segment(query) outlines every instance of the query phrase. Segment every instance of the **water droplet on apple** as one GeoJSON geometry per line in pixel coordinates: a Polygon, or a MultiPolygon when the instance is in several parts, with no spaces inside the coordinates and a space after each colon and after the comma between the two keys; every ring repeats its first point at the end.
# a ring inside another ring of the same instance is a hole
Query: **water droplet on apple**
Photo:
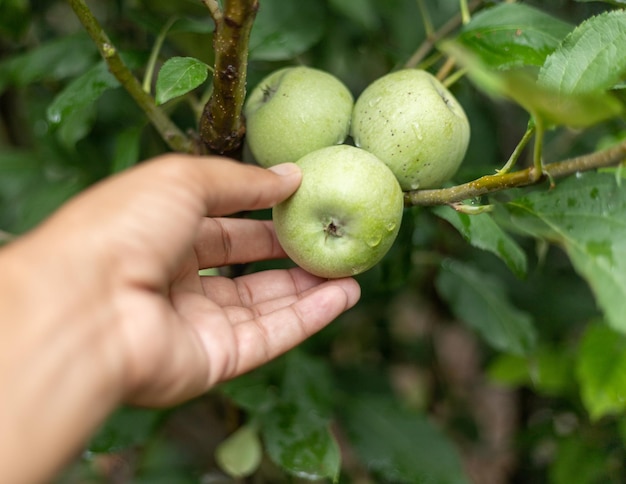
{"type": "Polygon", "coordinates": [[[374,248],[378,246],[381,242],[381,237],[375,237],[368,240],[367,241],[367,245],[372,248],[374,248]]]}
{"type": "Polygon", "coordinates": [[[394,230],[396,226],[396,223],[394,222],[388,222],[386,226],[386,229],[390,232],[394,230]]]}
{"type": "Polygon", "coordinates": [[[411,190],[417,190],[419,187],[419,182],[412,182],[410,185],[411,190]]]}
{"type": "Polygon", "coordinates": [[[369,100],[368,105],[371,107],[373,107],[380,103],[382,99],[382,97],[376,97],[378,98],[371,99],[369,100]]]}

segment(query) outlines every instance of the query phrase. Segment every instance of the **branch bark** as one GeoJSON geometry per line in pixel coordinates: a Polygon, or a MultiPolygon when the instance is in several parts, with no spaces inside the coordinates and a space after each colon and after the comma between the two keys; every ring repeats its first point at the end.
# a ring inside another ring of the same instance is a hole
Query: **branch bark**
{"type": "Polygon", "coordinates": [[[107,64],[110,71],[131,96],[142,110],[167,144],[174,151],[190,153],[194,151],[194,144],[170,119],[156,104],[152,96],[143,90],[140,82],[125,64],[116,48],[108,37],[98,21],[83,0],[68,0],[69,4],[88,33],[98,48],[101,55],[107,64]]]}
{"type": "Polygon", "coordinates": [[[245,124],[242,113],[246,92],[245,88],[246,82],[249,37],[259,4],[257,0],[226,0],[221,15],[214,15],[216,26],[213,42],[215,54],[215,66],[213,82],[213,93],[204,108],[200,121],[200,137],[210,151],[220,154],[231,153],[240,147],[245,131],[245,124]]]}
{"type": "Polygon", "coordinates": [[[471,182],[449,188],[411,191],[405,193],[405,206],[424,206],[445,205],[455,203],[511,188],[528,186],[548,178],[553,179],[561,178],[575,173],[603,167],[614,166],[626,160],[626,140],[616,145],[601,151],[549,164],[543,166],[543,175],[538,176],[534,167],[510,173],[483,176],[471,182]]]}

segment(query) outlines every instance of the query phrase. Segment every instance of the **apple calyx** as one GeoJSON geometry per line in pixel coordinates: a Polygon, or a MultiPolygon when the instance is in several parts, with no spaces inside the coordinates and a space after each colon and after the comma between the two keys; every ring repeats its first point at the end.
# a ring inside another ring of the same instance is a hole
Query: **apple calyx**
{"type": "Polygon", "coordinates": [[[326,235],[325,240],[328,240],[328,237],[340,238],[344,235],[344,231],[341,226],[338,222],[331,218],[330,222],[324,223],[324,226],[323,230],[326,235]]]}

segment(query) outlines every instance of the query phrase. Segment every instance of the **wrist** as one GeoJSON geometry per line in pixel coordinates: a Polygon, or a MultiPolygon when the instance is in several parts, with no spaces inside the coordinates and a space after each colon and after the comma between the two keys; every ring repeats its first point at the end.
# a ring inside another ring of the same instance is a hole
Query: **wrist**
{"type": "Polygon", "coordinates": [[[3,404],[0,408],[0,456],[0,473],[11,482],[29,482],[46,480],[74,455],[121,398],[121,365],[107,327],[112,309],[95,306],[93,294],[99,287],[83,283],[72,264],[66,264],[74,255],[39,239],[45,234],[27,236],[0,251],[0,309],[0,392],[3,396],[3,404]],[[38,464],[34,467],[27,455],[38,455],[38,464]]]}

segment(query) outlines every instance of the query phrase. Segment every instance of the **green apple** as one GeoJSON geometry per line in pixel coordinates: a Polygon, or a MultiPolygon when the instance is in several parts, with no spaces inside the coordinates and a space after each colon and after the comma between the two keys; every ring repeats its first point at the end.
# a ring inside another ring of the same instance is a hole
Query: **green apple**
{"type": "Polygon", "coordinates": [[[385,75],[368,86],[357,99],[353,112],[351,133],[356,145],[374,154],[391,168],[398,179],[403,190],[409,190],[438,187],[456,173],[466,153],[470,136],[470,127],[468,119],[462,107],[446,87],[427,71],[415,69],[405,69],[385,75]]]}
{"type": "Polygon", "coordinates": [[[403,193],[395,177],[388,167],[372,154],[353,146],[342,145],[324,148],[310,153],[297,161],[303,173],[302,183],[294,195],[273,208],[273,219],[279,242],[289,257],[298,265],[313,274],[327,278],[336,278],[356,275],[369,269],[379,262],[391,247],[398,233],[403,213],[403,193]]]}
{"type": "Polygon", "coordinates": [[[300,66],[283,68],[271,74],[260,82],[251,92],[244,107],[244,112],[246,119],[246,142],[256,161],[262,166],[267,167],[286,162],[294,162],[306,154],[321,148],[342,143],[348,135],[354,99],[350,91],[339,79],[328,73],[312,68],[300,66]]]}

